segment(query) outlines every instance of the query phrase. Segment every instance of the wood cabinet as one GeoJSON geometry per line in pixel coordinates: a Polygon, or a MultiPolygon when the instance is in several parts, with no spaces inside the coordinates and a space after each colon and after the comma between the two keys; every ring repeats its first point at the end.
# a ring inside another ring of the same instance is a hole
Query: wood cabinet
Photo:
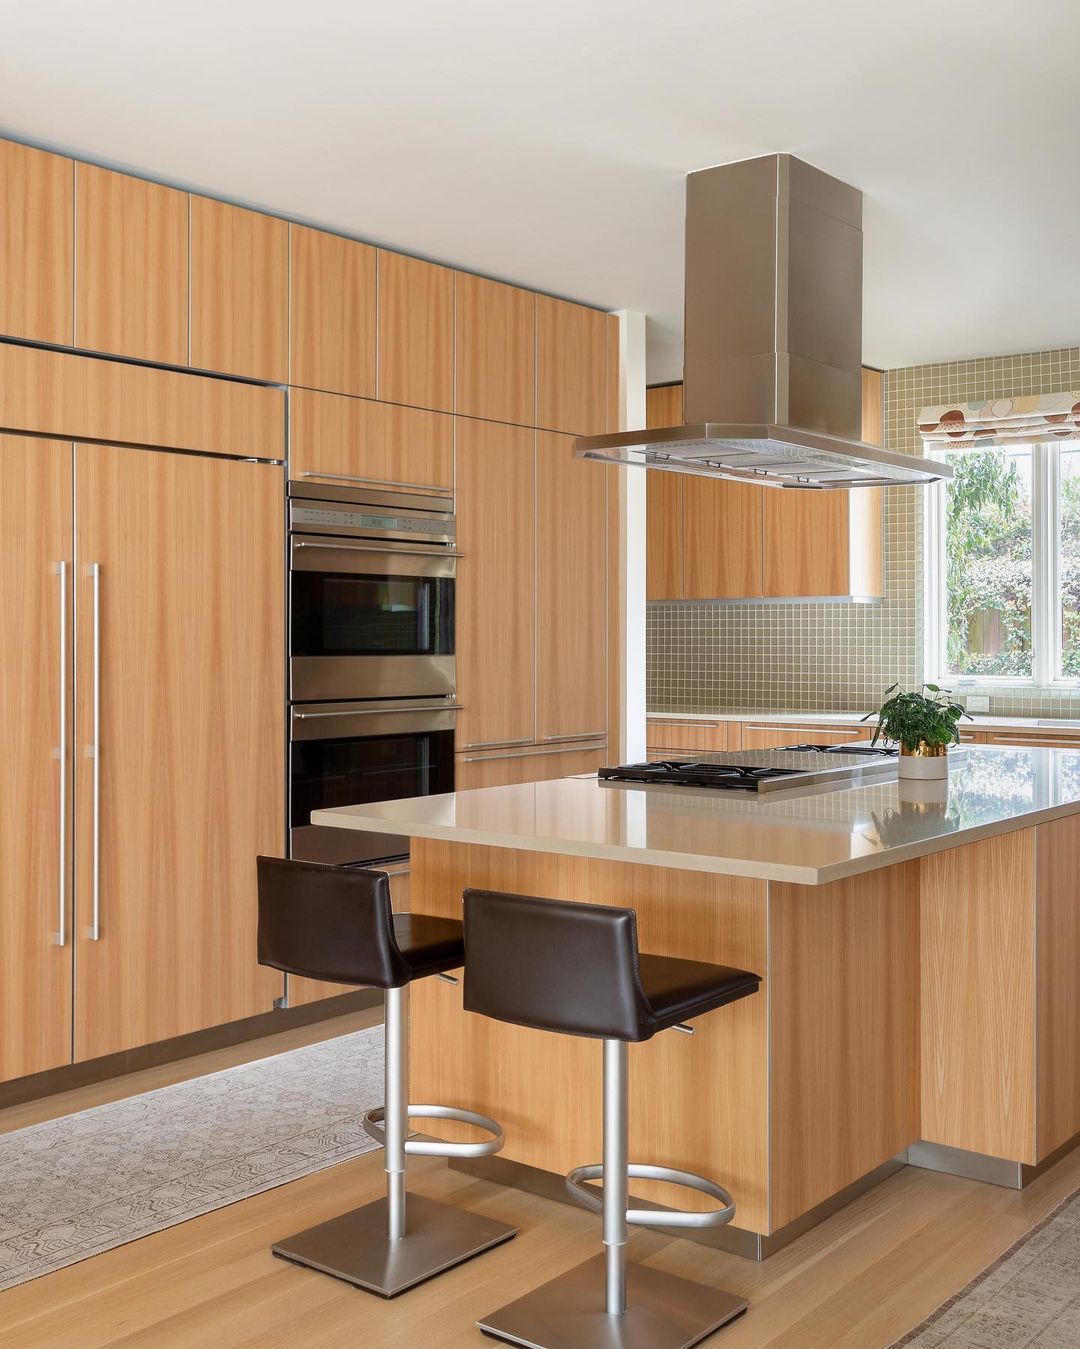
{"type": "Polygon", "coordinates": [[[379,249],[378,260],[378,398],[383,401],[445,411],[453,411],[454,383],[454,271],[411,257],[379,249]]]}
{"type": "Polygon", "coordinates": [[[74,165],[72,160],[0,139],[0,334],[18,339],[67,345],[73,341],[73,265],[74,165]]]}
{"type": "Polygon", "coordinates": [[[289,339],[288,290],[288,224],[284,220],[196,195],[191,196],[190,288],[191,366],[201,369],[282,384],[288,380],[289,339]]]}
{"type": "Polygon", "coordinates": [[[821,744],[841,744],[870,739],[873,733],[872,723],[853,723],[846,727],[749,722],[742,723],[742,749],[777,748],[804,743],[821,744]]]}
{"type": "Polygon", "coordinates": [[[376,393],[376,248],[324,231],[290,224],[290,384],[372,399],[376,393]]]}
{"type": "Polygon", "coordinates": [[[609,376],[608,349],[610,329],[609,316],[602,311],[539,294],[536,301],[537,331],[536,353],[537,369],[536,426],[574,435],[603,434],[607,427],[608,411],[607,385],[609,376]]]}
{"type": "Polygon", "coordinates": [[[676,717],[648,717],[647,722],[647,739],[649,746],[661,751],[671,750],[677,752],[690,751],[713,752],[739,749],[741,745],[741,727],[737,722],[680,719],[676,717]]]}
{"type": "Polygon", "coordinates": [[[196,456],[82,444],[76,448],[77,670],[76,881],[79,978],[76,983],[75,1059],[81,1061],[270,1010],[281,976],[256,964],[256,855],[281,855],[284,838],[284,757],[282,472],[274,467],[196,456]],[[95,737],[94,662],[100,686],[100,729],[95,737]],[[96,743],[97,765],[86,752],[96,743]]]}
{"type": "Polygon", "coordinates": [[[456,738],[459,749],[532,742],[535,734],[536,596],[536,549],[534,432],[530,429],[457,418],[457,526],[460,551],[456,604],[458,701],[463,705],[457,720],[456,738]]]}
{"type": "Polygon", "coordinates": [[[474,275],[457,272],[455,284],[455,404],[457,412],[470,417],[531,426],[535,424],[535,395],[536,297],[534,293],[474,275]]]}
{"type": "Polygon", "coordinates": [[[294,388],[290,396],[290,475],[295,478],[319,479],[391,489],[402,486],[439,492],[451,492],[454,486],[454,420],[451,416],[422,410],[294,388]]]}
{"type": "Polygon", "coordinates": [[[70,692],[72,687],[70,663],[72,508],[70,443],[0,435],[0,469],[5,487],[0,496],[0,599],[5,617],[0,659],[0,702],[5,710],[5,771],[0,788],[0,1081],[57,1067],[70,1058],[73,935],[70,911],[70,798],[71,782],[70,692]]]}
{"type": "Polygon", "coordinates": [[[571,437],[538,432],[536,438],[537,480],[537,741],[583,739],[607,734],[607,478],[605,465],[573,459],[571,437]]]}
{"type": "Polygon", "coordinates": [[[460,791],[491,787],[515,785],[595,772],[609,760],[607,746],[595,744],[549,747],[541,749],[505,751],[474,755],[462,754],[456,755],[455,776],[455,789],[460,791]]]}
{"type": "MultiPolygon", "coordinates": [[[[767,490],[717,479],[653,472],[648,474],[647,599],[874,598],[884,595],[883,554],[883,494],[880,488],[826,491],[767,490]]],[[[863,440],[881,444],[883,437],[883,379],[881,371],[863,369],[863,440]]],[[[678,424],[682,417],[680,384],[648,390],[647,426],[678,424]]]]}
{"type": "Polygon", "coordinates": [[[141,179],[81,163],[76,166],[76,345],[82,348],[165,364],[184,365],[188,359],[188,285],[189,213],[188,194],[141,179]]]}

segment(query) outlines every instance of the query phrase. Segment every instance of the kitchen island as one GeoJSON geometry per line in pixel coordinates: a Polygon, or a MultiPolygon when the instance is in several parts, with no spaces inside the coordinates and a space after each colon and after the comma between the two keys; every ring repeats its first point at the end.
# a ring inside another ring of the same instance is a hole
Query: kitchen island
{"type": "MultiPolygon", "coordinates": [[[[570,779],[314,812],[313,823],[411,835],[413,908],[457,917],[466,885],[636,908],[642,950],[750,968],[764,976],[760,993],[698,1020],[693,1036],[665,1035],[631,1049],[631,1153],[636,1159],[702,1172],[730,1188],[738,1207],[732,1227],[716,1230],[722,1243],[754,1256],[767,1254],[847,1199],[909,1161],[1014,1185],[1075,1141],[1080,1126],[1080,751],[968,747],[953,766],[947,790],[885,778],[754,795],[570,779]]],[[[413,994],[413,1099],[444,1099],[500,1118],[508,1141],[488,1174],[535,1189],[600,1155],[599,1045],[489,1021],[460,1011],[460,989],[431,980],[413,994]]],[[[639,1192],[652,1203],[686,1202],[655,1185],[639,1192]]]]}

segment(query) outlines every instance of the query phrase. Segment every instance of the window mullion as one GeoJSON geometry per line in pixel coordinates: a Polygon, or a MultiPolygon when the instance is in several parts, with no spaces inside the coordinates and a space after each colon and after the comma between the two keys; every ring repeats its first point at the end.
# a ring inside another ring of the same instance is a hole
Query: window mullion
{"type": "Polygon", "coordinates": [[[1058,677],[1058,668],[1054,596],[1056,592],[1054,582],[1057,571],[1056,542],[1057,538],[1056,461],[1052,445],[1041,443],[1033,446],[1033,456],[1032,621],[1033,675],[1036,686],[1047,686],[1058,677]]]}

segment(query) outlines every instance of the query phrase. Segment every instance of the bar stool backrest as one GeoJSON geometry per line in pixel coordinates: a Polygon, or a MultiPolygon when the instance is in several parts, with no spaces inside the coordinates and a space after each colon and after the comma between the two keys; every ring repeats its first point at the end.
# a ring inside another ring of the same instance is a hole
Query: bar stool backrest
{"type": "Polygon", "coordinates": [[[388,876],[382,871],[346,868],[260,856],[258,860],[258,959],[261,964],[304,977],[386,989],[408,984],[410,972],[395,939],[388,876]]]}
{"type": "Polygon", "coordinates": [[[641,982],[635,910],[474,889],[464,891],[465,978],[464,1009],[506,1022],[584,1037],[638,1041],[651,1037],[650,1010],[641,982]]]}

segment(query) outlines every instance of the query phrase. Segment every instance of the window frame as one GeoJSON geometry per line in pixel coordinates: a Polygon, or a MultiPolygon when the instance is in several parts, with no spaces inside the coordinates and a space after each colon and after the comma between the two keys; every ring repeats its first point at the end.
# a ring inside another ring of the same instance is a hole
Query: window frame
{"type": "MultiPolygon", "coordinates": [[[[1051,542],[1060,538],[1060,442],[1025,442],[1032,450],[1032,671],[1031,676],[996,676],[948,673],[946,653],[947,602],[945,577],[946,481],[932,484],[924,490],[923,568],[924,656],[925,680],[955,687],[1080,689],[1080,678],[1061,677],[1061,626],[1055,597],[1060,595],[1060,548],[1051,542]]],[[[926,446],[927,456],[947,461],[964,450],[926,446]]]]}

